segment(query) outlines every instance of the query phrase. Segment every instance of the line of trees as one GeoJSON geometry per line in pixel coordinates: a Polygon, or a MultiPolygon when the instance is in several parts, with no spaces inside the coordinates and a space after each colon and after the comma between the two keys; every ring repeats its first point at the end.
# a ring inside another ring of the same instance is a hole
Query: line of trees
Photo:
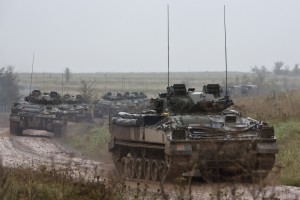
{"type": "Polygon", "coordinates": [[[284,62],[280,61],[278,61],[274,63],[273,73],[277,75],[283,75],[296,76],[300,76],[300,73],[299,64],[295,64],[293,69],[290,70],[290,68],[287,64],[285,67],[284,62]]]}
{"type": "Polygon", "coordinates": [[[17,76],[14,72],[14,67],[12,66],[6,66],[8,67],[4,67],[0,68],[0,105],[9,105],[13,103],[13,102],[17,102],[20,99],[18,82],[17,77],[17,76]]]}
{"type": "MultiPolygon", "coordinates": [[[[256,74],[264,76],[268,73],[272,73],[272,72],[276,75],[281,75],[296,76],[300,76],[300,73],[299,64],[295,64],[293,69],[289,69],[291,68],[287,65],[284,65],[284,62],[280,61],[277,61],[276,63],[275,61],[272,71],[268,71],[266,67],[264,66],[258,67],[256,66],[251,68],[251,71],[256,74]]],[[[261,76],[259,79],[262,78],[261,76]]]]}

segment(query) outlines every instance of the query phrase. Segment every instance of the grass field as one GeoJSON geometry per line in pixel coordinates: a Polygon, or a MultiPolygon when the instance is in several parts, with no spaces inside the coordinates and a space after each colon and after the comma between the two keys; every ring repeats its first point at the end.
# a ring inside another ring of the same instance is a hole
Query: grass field
{"type": "MultiPolygon", "coordinates": [[[[47,73],[34,73],[33,76],[31,89],[38,89],[44,92],[56,91],[62,94],[68,93],[72,95],[78,94],[81,87],[80,82],[84,80],[93,87],[96,99],[100,98],[107,92],[120,92],[131,91],[144,92],[150,97],[157,97],[157,93],[165,92],[168,83],[167,78],[167,73],[103,73],[98,72],[94,73],[71,73],[70,79],[67,83],[63,74],[47,73]]],[[[187,87],[192,87],[199,91],[201,91],[204,85],[212,83],[217,83],[225,87],[225,72],[170,72],[170,85],[177,83],[185,83],[187,87]]],[[[298,77],[288,76],[275,76],[272,74],[267,74],[263,83],[259,87],[260,92],[267,93],[290,90],[296,88],[300,88],[300,80],[298,77]]],[[[232,72],[228,72],[228,85],[255,84],[259,84],[257,81],[257,75],[253,73],[232,72]]],[[[21,94],[23,97],[29,94],[31,75],[30,73],[18,73],[18,79],[22,89],[21,94]]]]}
{"type": "MultiPolygon", "coordinates": [[[[137,91],[142,91],[151,96],[157,96],[158,93],[166,90],[167,84],[167,73],[90,73],[72,74],[68,83],[61,74],[37,73],[33,74],[32,89],[38,89],[45,91],[56,90],[62,94],[67,93],[78,93],[80,86],[80,80],[87,80],[96,90],[97,95],[101,96],[108,91],[114,92],[137,91]]],[[[197,87],[200,91],[203,85],[210,83],[224,83],[225,77],[224,72],[198,72],[194,73],[188,72],[184,73],[170,73],[170,84],[179,83],[185,83],[189,87],[197,87]]],[[[30,73],[22,73],[18,75],[20,82],[26,91],[26,95],[30,87],[30,73]]],[[[236,76],[240,76],[244,73],[234,72],[229,73],[228,80],[234,81],[236,76]]]]}

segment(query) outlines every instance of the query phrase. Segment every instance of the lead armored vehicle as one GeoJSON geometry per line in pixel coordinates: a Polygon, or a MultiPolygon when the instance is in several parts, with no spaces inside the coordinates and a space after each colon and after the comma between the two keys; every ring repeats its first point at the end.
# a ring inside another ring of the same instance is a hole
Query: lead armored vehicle
{"type": "Polygon", "coordinates": [[[55,137],[60,137],[64,130],[67,124],[67,120],[63,112],[56,107],[36,104],[19,103],[15,103],[11,109],[11,113],[9,118],[10,122],[10,133],[14,135],[22,135],[23,130],[30,129],[39,130],[43,130],[54,133],[55,137]]]}
{"type": "Polygon", "coordinates": [[[55,137],[60,137],[64,131],[67,124],[67,118],[64,112],[57,107],[60,102],[60,96],[58,92],[52,91],[49,93],[42,93],[38,90],[34,90],[29,96],[25,97],[25,102],[18,103],[14,103],[11,109],[11,113],[9,118],[10,124],[10,133],[14,135],[22,135],[23,130],[30,129],[39,130],[43,130],[54,133],[55,137]]]}
{"type": "Polygon", "coordinates": [[[142,179],[156,181],[163,181],[167,178],[171,180],[180,176],[200,176],[211,181],[220,178],[252,178],[256,180],[264,179],[272,168],[275,162],[275,154],[279,152],[273,127],[264,122],[243,116],[240,112],[229,108],[234,102],[227,96],[221,97],[221,87],[217,84],[211,84],[204,86],[202,92],[197,92],[193,87],[187,90],[184,84],[175,84],[167,89],[167,93],[161,93],[157,99],[151,99],[153,108],[146,113],[139,113],[133,114],[122,112],[110,119],[109,131],[112,137],[109,143],[109,151],[112,152],[117,170],[128,179],[142,179]]]}

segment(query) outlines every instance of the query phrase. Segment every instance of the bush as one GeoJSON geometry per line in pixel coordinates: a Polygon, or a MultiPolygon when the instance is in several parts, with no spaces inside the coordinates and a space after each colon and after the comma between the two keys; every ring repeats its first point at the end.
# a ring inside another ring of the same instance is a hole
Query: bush
{"type": "Polygon", "coordinates": [[[14,101],[18,101],[20,97],[19,92],[19,88],[16,74],[14,73],[14,69],[12,66],[8,66],[8,67],[5,68],[5,67],[0,68],[0,105],[9,105],[13,103],[14,101]]]}

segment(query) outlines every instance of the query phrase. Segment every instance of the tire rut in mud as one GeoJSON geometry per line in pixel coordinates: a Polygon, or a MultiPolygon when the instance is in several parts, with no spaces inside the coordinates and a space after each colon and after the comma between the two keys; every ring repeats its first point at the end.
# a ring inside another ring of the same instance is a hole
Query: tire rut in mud
{"type": "Polygon", "coordinates": [[[6,129],[0,132],[0,153],[2,158],[2,162],[3,166],[10,167],[37,168],[42,165],[46,166],[49,169],[54,168],[57,170],[69,170],[76,174],[84,173],[89,177],[93,177],[100,173],[106,170],[105,168],[105,164],[97,161],[86,159],[77,155],[77,153],[69,150],[66,148],[55,139],[46,135],[42,134],[40,136],[40,132],[32,130],[28,131],[26,135],[22,136],[15,136],[6,134],[6,129]]]}

